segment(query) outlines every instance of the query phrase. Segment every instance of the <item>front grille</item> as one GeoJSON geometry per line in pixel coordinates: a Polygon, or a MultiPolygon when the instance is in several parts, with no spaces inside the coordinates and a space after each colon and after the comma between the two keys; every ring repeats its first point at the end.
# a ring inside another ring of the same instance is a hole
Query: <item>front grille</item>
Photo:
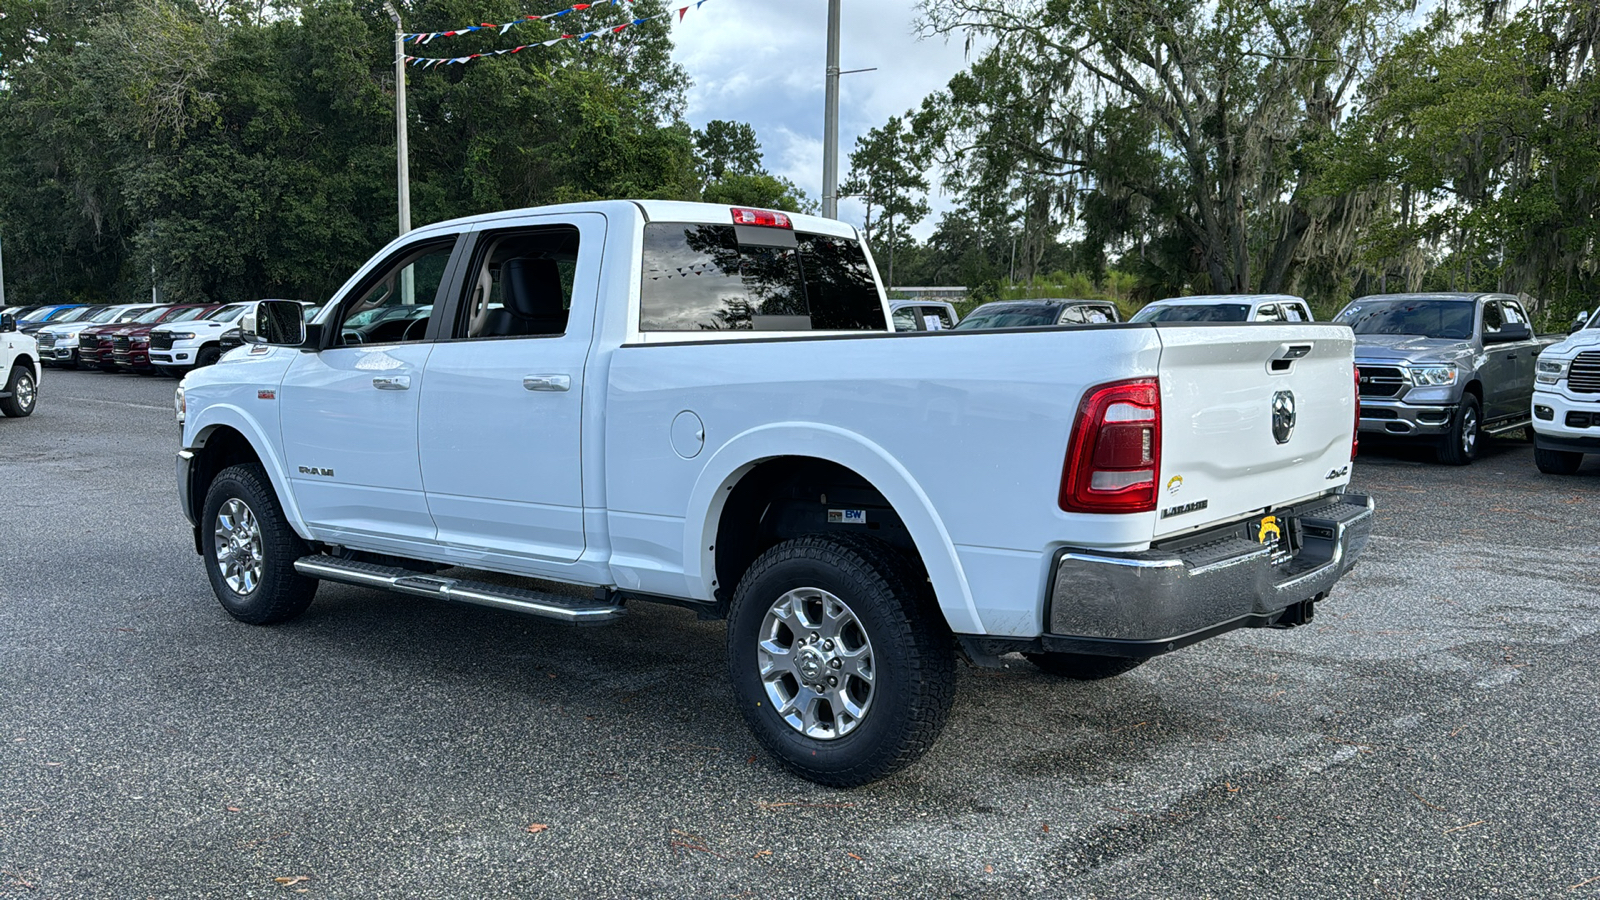
{"type": "Polygon", "coordinates": [[[111,343],[112,349],[114,353],[126,353],[131,349],[132,341],[130,337],[126,336],[116,336],[111,343]]]}
{"type": "Polygon", "coordinates": [[[54,348],[56,341],[56,335],[50,333],[36,334],[37,345],[41,351],[50,350],[54,348]]]}
{"type": "Polygon", "coordinates": [[[150,348],[153,350],[170,350],[174,342],[171,332],[156,332],[151,334],[150,339],[150,348]]]}
{"type": "Polygon", "coordinates": [[[1595,420],[1600,414],[1592,414],[1588,412],[1567,412],[1565,419],[1565,425],[1570,428],[1588,428],[1595,424],[1595,420]]]}
{"type": "Polygon", "coordinates": [[[1587,351],[1577,355],[1570,365],[1568,375],[1569,390],[1579,393],[1600,393],[1600,351],[1587,351]]]}
{"type": "Polygon", "coordinates": [[[1360,373],[1359,395],[1366,397],[1391,397],[1397,394],[1408,379],[1402,370],[1395,367],[1373,366],[1358,366],[1360,373]]]}

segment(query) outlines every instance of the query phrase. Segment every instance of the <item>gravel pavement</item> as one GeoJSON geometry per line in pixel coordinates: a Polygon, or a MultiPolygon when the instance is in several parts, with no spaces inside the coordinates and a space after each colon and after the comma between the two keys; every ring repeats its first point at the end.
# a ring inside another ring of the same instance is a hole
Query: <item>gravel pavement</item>
{"type": "Polygon", "coordinates": [[[301,619],[269,630],[234,623],[214,601],[174,495],[171,379],[47,370],[34,417],[0,421],[0,897],[1037,897],[1600,898],[1600,596],[1600,459],[1570,478],[1539,475],[1526,442],[1498,442],[1470,469],[1441,468],[1416,448],[1364,446],[1355,485],[1379,498],[1379,521],[1366,557],[1305,629],[1234,632],[1092,685],[1054,681],[1020,662],[1004,672],[961,668],[957,705],[941,741],[924,761],[891,780],[851,792],[823,789],[784,774],[764,755],[735,712],[725,674],[724,627],[675,608],[637,604],[619,626],[578,630],[504,613],[327,584],[301,619]]]}

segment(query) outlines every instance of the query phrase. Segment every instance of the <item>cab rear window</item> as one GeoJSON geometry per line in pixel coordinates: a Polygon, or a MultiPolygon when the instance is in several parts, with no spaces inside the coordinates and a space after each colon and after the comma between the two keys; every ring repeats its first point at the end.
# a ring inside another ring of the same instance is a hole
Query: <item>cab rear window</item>
{"type": "Polygon", "coordinates": [[[860,245],[855,240],[800,232],[719,225],[656,222],[645,225],[642,275],[640,330],[648,332],[753,331],[824,331],[887,330],[878,290],[860,245]]]}

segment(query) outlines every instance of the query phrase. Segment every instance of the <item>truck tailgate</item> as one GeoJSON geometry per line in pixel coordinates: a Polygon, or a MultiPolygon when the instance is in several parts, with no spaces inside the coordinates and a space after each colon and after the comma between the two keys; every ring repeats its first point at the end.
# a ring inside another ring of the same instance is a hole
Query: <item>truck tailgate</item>
{"type": "Polygon", "coordinates": [[[1154,536],[1158,539],[1318,495],[1349,481],[1352,435],[1357,414],[1353,373],[1353,336],[1347,327],[1315,324],[1253,324],[1233,326],[1159,326],[1162,349],[1159,367],[1161,390],[1161,465],[1154,536]]]}

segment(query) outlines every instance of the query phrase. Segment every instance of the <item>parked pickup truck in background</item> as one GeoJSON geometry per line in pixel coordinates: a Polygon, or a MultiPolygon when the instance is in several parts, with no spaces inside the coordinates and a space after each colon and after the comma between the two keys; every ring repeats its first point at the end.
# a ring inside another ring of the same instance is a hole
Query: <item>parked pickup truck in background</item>
{"type": "Polygon", "coordinates": [[[1600,453],[1600,315],[1584,317],[1588,325],[1542,351],[1537,360],[1536,382],[1533,394],[1531,427],[1534,433],[1536,466],[1546,474],[1572,474],[1578,470],[1584,453],[1600,453]]]}
{"type": "Polygon", "coordinates": [[[0,314],[0,415],[7,417],[23,417],[31,415],[36,403],[38,383],[42,373],[37,346],[34,338],[20,331],[16,317],[11,313],[0,314]]]}
{"type": "Polygon", "coordinates": [[[223,335],[238,332],[238,320],[253,304],[237,303],[221,307],[207,314],[185,321],[176,321],[153,326],[148,335],[148,360],[155,368],[168,374],[181,376],[186,370],[212,365],[224,352],[223,335]]]}
{"type": "Polygon", "coordinates": [[[1361,432],[1436,441],[1439,462],[1455,465],[1469,464],[1477,457],[1483,435],[1506,434],[1528,425],[1535,361],[1540,351],[1555,340],[1534,336],[1527,314],[1514,296],[1503,294],[1425,293],[1372,295],[1352,301],[1333,320],[1352,327],[1357,337],[1356,358],[1361,384],[1361,432]]]}
{"type": "Polygon", "coordinates": [[[180,498],[217,599],[241,622],[280,623],[304,611],[321,579],[491,606],[571,622],[613,622],[629,601],[664,601],[728,620],[728,669],[736,701],[756,736],[782,762],[808,779],[848,787],[880,778],[921,756],[939,734],[953,698],[957,654],[986,666],[1017,650],[1052,674],[1097,679],[1231,628],[1301,625],[1355,560],[1370,535],[1371,500],[1348,492],[1357,411],[1350,330],[1326,325],[1152,326],[894,333],[876,270],[855,228],[830,219],[704,204],[615,201],[509,212],[429,225],[394,242],[354,275],[309,325],[295,303],[265,300],[240,321],[248,346],[186,376],[175,399],[183,437],[176,469],[180,498]]]}
{"type": "Polygon", "coordinates": [[[961,330],[1101,324],[1120,322],[1121,317],[1115,305],[1108,301],[1083,300],[1058,298],[987,302],[974,309],[957,327],[961,330]]]}

